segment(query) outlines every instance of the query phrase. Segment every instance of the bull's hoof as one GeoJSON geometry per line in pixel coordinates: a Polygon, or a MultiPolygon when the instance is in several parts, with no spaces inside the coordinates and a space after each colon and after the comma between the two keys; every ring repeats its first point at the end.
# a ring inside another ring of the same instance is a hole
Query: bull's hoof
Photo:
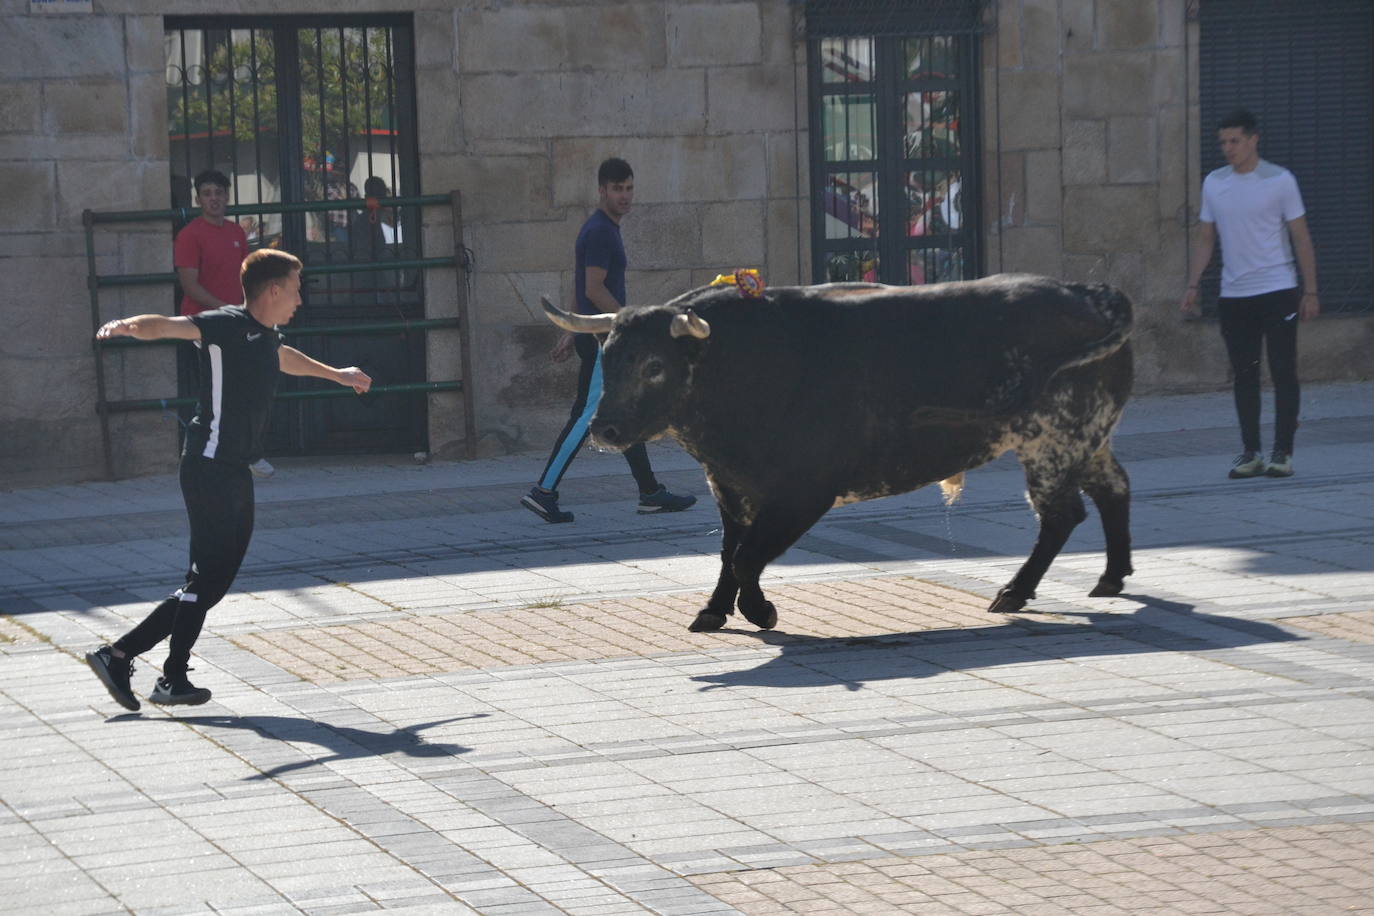
{"type": "Polygon", "coordinates": [[[1134,569],[1128,564],[1124,569],[1114,568],[1109,564],[1107,570],[1102,574],[1093,590],[1089,592],[1089,597],[1111,597],[1120,595],[1123,591],[1125,578],[1135,573],[1134,569]]]}
{"type": "Polygon", "coordinates": [[[698,613],[688,630],[692,632],[707,632],[718,631],[724,627],[726,620],[726,616],[703,611],[698,613]]]}
{"type": "Polygon", "coordinates": [[[1088,594],[1089,597],[1112,597],[1120,595],[1124,587],[1124,581],[1104,576],[1099,579],[1095,587],[1088,594]]]}
{"type": "Polygon", "coordinates": [[[740,609],[744,617],[751,623],[763,630],[771,630],[777,625],[777,613],[774,605],[768,601],[763,601],[760,608],[748,610],[742,607],[740,609]]]}
{"type": "Polygon", "coordinates": [[[1013,593],[1008,585],[999,591],[988,609],[989,613],[1016,613],[1025,607],[1029,599],[1034,597],[1033,593],[1028,596],[1020,596],[1013,593]]]}

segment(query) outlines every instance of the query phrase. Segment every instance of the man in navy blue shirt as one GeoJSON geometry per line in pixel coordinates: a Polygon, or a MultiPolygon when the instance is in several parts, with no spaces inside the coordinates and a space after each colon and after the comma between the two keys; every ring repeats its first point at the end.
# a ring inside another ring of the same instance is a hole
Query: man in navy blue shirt
{"type": "Polygon", "coordinates": [[[181,318],[149,314],[107,322],[96,332],[99,339],[127,336],[142,340],[175,339],[193,341],[200,361],[198,404],[186,435],[179,476],[190,525],[190,562],[184,585],[159,604],[140,624],[113,643],[88,652],[86,660],[117,703],[132,711],[141,707],[130,686],[134,658],[168,639],[168,655],[150,700],[157,705],[200,705],[211,699],[211,691],[191,684],[187,674],[191,649],[198,637],[209,609],[222,599],[235,577],[248,548],[254,524],[254,488],[250,465],[262,457],[262,440],[280,373],[318,377],[365,393],[373,380],[357,366],[340,369],[325,365],[282,343],[278,327],[289,322],[300,304],[301,260],[280,250],[260,249],[243,260],[240,276],[246,305],[230,305],[181,318]]]}
{"type": "MultiPolygon", "coordinates": [[[[598,209],[584,222],[575,244],[575,277],[576,311],[585,314],[614,313],[626,304],[625,273],[627,261],[620,233],[620,221],[632,207],[634,188],[632,168],[623,159],[611,158],[602,162],[598,170],[598,209]]],[[[575,350],[581,361],[577,393],[568,422],[557,439],[541,477],[520,503],[549,523],[573,522],[573,513],[559,509],[557,487],[573,458],[587,438],[589,424],[601,397],[602,378],[599,341],[591,334],[565,334],[551,354],[556,362],[567,358],[570,350],[575,350]]],[[[672,494],[659,484],[652,470],[644,444],[640,442],[623,451],[640,491],[639,513],[682,511],[697,502],[694,496],[672,494]]]]}

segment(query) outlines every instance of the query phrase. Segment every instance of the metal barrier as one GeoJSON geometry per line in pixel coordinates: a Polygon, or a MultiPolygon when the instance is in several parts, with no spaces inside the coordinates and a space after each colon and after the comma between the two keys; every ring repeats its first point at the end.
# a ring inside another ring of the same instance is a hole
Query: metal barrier
{"type": "MultiPolygon", "coordinates": [[[[462,242],[461,193],[455,190],[448,194],[387,198],[386,207],[449,205],[453,221],[454,252],[451,256],[313,265],[303,268],[302,276],[453,267],[457,275],[457,318],[384,321],[317,327],[290,327],[280,329],[285,336],[312,335],[374,334],[456,328],[460,338],[460,353],[465,375],[472,372],[466,279],[472,267],[462,242]]],[[[187,220],[199,214],[199,209],[177,208],[164,210],[83,212],[97,390],[96,409],[100,416],[105,478],[114,478],[109,416],[116,413],[194,405],[196,398],[173,397],[107,401],[103,351],[111,348],[165,344],[173,341],[142,342],[129,338],[96,339],[95,333],[100,327],[99,291],[103,288],[176,283],[176,273],[101,275],[95,271],[95,229],[98,224],[187,220]]],[[[366,397],[375,394],[425,394],[455,390],[463,395],[466,456],[476,456],[475,416],[471,387],[460,380],[374,385],[366,397]]],[[[361,210],[368,205],[364,199],[241,205],[225,208],[228,216],[319,212],[334,210],[361,210]]],[[[339,388],[277,392],[277,400],[329,398],[353,395],[352,390],[339,388]]]]}

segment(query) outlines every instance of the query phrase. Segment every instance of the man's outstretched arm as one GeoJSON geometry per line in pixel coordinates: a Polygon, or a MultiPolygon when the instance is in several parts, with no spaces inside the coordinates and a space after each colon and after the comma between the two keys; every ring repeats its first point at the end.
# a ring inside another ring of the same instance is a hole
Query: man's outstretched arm
{"type": "Polygon", "coordinates": [[[200,328],[187,317],[175,317],[151,314],[109,321],[99,328],[96,334],[97,339],[127,336],[142,340],[174,339],[201,340],[200,328]]]}
{"type": "Polygon", "coordinates": [[[322,378],[353,389],[358,394],[367,393],[372,383],[372,379],[358,367],[349,367],[341,369],[329,366],[314,359],[289,346],[283,345],[279,349],[279,365],[282,372],[290,375],[322,378]]]}

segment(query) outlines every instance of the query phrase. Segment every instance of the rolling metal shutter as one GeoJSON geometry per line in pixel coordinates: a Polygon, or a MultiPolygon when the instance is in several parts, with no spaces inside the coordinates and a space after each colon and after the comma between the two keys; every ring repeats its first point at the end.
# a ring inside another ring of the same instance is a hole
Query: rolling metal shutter
{"type": "Polygon", "coordinates": [[[804,0],[806,32],[808,38],[860,35],[873,36],[900,35],[949,35],[972,34],[984,31],[983,8],[988,0],[804,0]]]}
{"type": "MultiPolygon", "coordinates": [[[[1366,313],[1374,311],[1374,120],[1374,2],[1362,0],[1201,0],[1199,10],[1201,161],[1202,175],[1225,164],[1215,143],[1215,124],[1234,108],[1247,108],[1260,122],[1260,156],[1291,170],[1299,182],[1316,251],[1322,304],[1324,313],[1366,313]]],[[[1215,279],[1203,293],[1209,303],[1216,301],[1215,279]]]]}

